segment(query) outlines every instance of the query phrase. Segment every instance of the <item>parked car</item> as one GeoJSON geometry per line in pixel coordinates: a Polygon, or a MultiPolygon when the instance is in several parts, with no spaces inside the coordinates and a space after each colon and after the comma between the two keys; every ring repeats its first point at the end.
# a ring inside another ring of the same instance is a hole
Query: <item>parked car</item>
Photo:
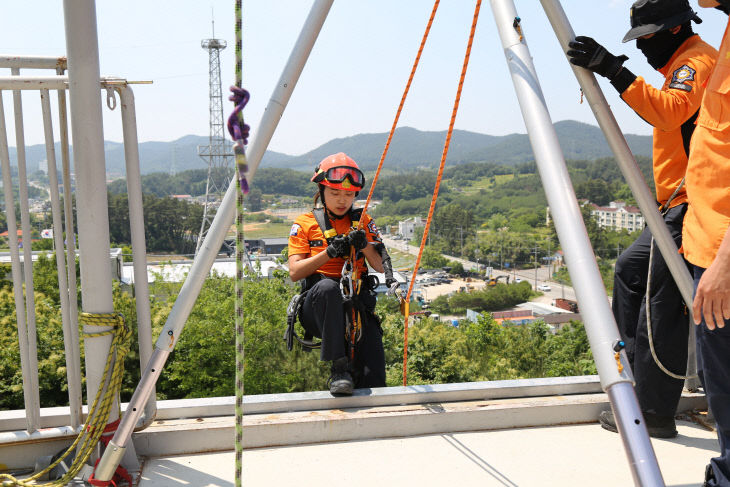
{"type": "Polygon", "coordinates": [[[537,288],[540,291],[547,292],[551,291],[551,287],[547,284],[540,284],[542,285],[538,285],[537,288]]]}
{"type": "Polygon", "coordinates": [[[512,282],[516,283],[519,283],[523,281],[523,279],[519,277],[515,277],[514,281],[512,282]]]}

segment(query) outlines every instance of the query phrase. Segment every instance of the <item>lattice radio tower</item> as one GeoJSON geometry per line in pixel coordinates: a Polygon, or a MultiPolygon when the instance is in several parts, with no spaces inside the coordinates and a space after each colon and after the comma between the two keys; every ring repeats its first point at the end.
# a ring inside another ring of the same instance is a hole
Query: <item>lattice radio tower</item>
{"type": "Polygon", "coordinates": [[[227,44],[225,40],[215,38],[213,21],[213,38],[201,40],[201,47],[209,52],[209,113],[210,119],[209,144],[198,146],[198,155],[208,163],[208,171],[203,216],[200,230],[196,244],[196,254],[197,254],[215,216],[218,207],[233,175],[234,157],[231,145],[225,138],[222,94],[221,85],[220,51],[226,48],[227,44]]]}

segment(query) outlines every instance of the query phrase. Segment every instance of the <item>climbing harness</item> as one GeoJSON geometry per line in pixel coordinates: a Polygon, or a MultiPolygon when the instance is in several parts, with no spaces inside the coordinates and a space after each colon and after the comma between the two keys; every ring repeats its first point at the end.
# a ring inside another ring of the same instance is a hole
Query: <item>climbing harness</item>
{"type": "MultiPolygon", "coordinates": [[[[111,327],[108,331],[93,333],[84,333],[87,338],[114,335],[112,341],[102,377],[102,381],[91,406],[85,423],[81,428],[80,433],[70,447],[46,468],[26,478],[18,479],[8,474],[0,474],[0,486],[19,486],[26,487],[35,486],[58,487],[65,486],[79,474],[100,441],[106,444],[120,422],[107,424],[114,399],[119,396],[124,370],[124,359],[130,348],[131,330],[127,327],[121,314],[115,313],[98,314],[81,312],[79,316],[79,323],[86,326],[111,327]],[[61,464],[67,471],[61,478],[45,483],[36,482],[61,464]],[[75,451],[75,456],[70,466],[65,465],[64,460],[71,458],[75,451]]],[[[124,467],[118,466],[115,473],[115,480],[128,480],[131,486],[131,478],[124,467]]],[[[102,486],[109,485],[110,481],[95,481],[92,474],[87,481],[93,485],[102,486]]]]}
{"type": "MultiPolygon", "coordinates": [[[[362,314],[364,310],[357,297],[361,288],[363,280],[355,277],[354,272],[353,260],[349,257],[345,260],[340,274],[339,285],[345,311],[345,334],[350,350],[350,359],[354,360],[356,345],[362,335],[362,314]]],[[[289,352],[293,349],[294,340],[298,342],[304,351],[310,351],[321,347],[321,341],[315,342],[314,337],[307,329],[301,338],[296,332],[295,324],[297,320],[301,321],[300,316],[302,308],[308,292],[316,283],[324,277],[320,274],[313,274],[302,281],[300,292],[292,297],[287,308],[287,326],[284,336],[289,352]]],[[[325,208],[313,208],[312,213],[319,228],[325,239],[324,241],[314,240],[309,242],[311,247],[327,247],[338,235],[327,215],[325,208]]],[[[348,214],[351,222],[351,229],[356,229],[362,217],[362,209],[351,209],[348,214]]],[[[379,284],[375,276],[367,276],[368,284],[372,290],[379,284]]],[[[358,254],[356,260],[363,258],[358,254]]]]}

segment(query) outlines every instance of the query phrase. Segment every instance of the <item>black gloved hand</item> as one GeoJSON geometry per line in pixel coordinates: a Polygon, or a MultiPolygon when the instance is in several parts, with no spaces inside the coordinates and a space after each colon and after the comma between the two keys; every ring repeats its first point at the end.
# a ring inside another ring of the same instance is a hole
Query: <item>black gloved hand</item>
{"type": "Polygon", "coordinates": [[[592,38],[584,36],[579,36],[574,40],[569,43],[570,50],[566,52],[571,63],[592,71],[611,80],[621,71],[624,62],[629,59],[626,55],[615,56],[609,52],[592,38]]]}
{"type": "Polygon", "coordinates": [[[356,249],[354,250],[358,251],[364,249],[368,243],[366,235],[364,230],[360,229],[361,230],[353,230],[347,235],[351,245],[356,249]]]}
{"type": "Polygon", "coordinates": [[[327,255],[331,258],[341,257],[343,258],[348,256],[350,252],[350,243],[349,238],[345,235],[337,235],[328,246],[326,250],[327,255]]]}

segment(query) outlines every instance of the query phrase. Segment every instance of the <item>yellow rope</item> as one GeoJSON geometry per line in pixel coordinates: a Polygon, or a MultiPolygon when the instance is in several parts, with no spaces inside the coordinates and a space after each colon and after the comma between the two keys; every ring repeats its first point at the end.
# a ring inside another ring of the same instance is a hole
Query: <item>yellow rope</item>
{"type": "Polygon", "coordinates": [[[117,313],[94,314],[82,312],[79,316],[79,323],[89,326],[111,327],[111,330],[94,333],[85,333],[85,337],[97,337],[109,335],[114,335],[105,366],[102,383],[97,392],[88,414],[87,419],[78,436],[73,443],[62,456],[44,470],[24,479],[18,479],[8,474],[0,474],[0,486],[34,486],[63,487],[76,477],[92,453],[106,427],[114,399],[119,394],[124,370],[124,358],[129,351],[130,345],[131,332],[125,324],[123,316],[117,313]],[[80,445],[77,454],[67,473],[60,479],[45,483],[36,483],[36,481],[58,465],[65,458],[80,445]]]}

